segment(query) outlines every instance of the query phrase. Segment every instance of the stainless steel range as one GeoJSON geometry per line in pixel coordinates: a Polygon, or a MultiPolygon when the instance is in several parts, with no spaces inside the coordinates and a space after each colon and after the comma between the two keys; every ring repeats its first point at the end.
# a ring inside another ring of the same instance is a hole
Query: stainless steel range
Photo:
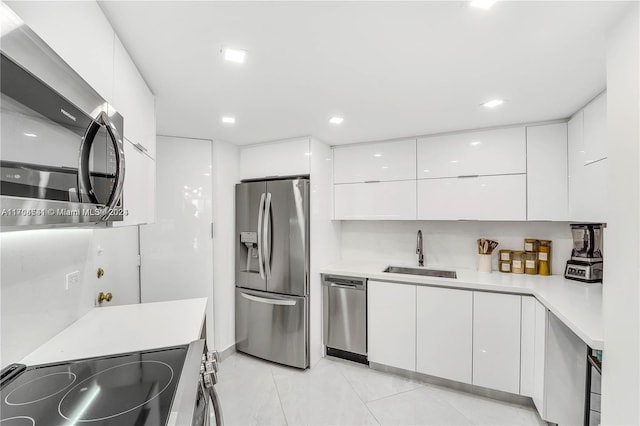
{"type": "Polygon", "coordinates": [[[204,340],[198,340],[189,345],[28,367],[20,364],[13,364],[2,371],[0,424],[5,425],[74,425],[78,424],[105,425],[209,425],[209,415],[210,399],[216,409],[217,424],[222,424],[222,416],[213,385],[216,381],[217,360],[216,353],[203,353],[205,349],[204,340]]]}

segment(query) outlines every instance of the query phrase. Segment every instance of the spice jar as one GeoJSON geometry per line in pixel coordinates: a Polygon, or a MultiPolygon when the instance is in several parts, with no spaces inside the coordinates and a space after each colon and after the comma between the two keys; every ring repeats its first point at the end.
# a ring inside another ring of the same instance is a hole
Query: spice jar
{"type": "Polygon", "coordinates": [[[522,251],[513,251],[511,254],[512,259],[511,262],[511,272],[515,274],[524,274],[525,270],[525,253],[522,251]]]}
{"type": "Polygon", "coordinates": [[[534,275],[538,273],[538,269],[537,252],[526,252],[525,255],[525,273],[530,275],[534,275]]]}
{"type": "Polygon", "coordinates": [[[535,239],[527,238],[525,239],[524,240],[524,251],[527,252],[537,252],[538,250],[539,241],[535,239]]]}
{"type": "Polygon", "coordinates": [[[541,275],[551,275],[551,250],[552,240],[540,240],[538,250],[538,273],[541,275]]]}
{"type": "Polygon", "coordinates": [[[504,249],[499,251],[499,268],[500,272],[510,273],[511,271],[511,255],[512,251],[510,250],[504,250],[504,249]]]}

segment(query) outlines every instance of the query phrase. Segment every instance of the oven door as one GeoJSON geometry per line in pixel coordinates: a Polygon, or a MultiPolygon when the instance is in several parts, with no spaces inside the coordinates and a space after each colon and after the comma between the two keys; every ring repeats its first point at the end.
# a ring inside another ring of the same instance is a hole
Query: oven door
{"type": "Polygon", "coordinates": [[[0,104],[2,126],[0,132],[0,193],[2,197],[1,225],[6,226],[93,223],[104,221],[122,220],[121,199],[125,168],[122,135],[123,119],[65,63],[24,26],[3,37],[0,76],[1,99],[0,104]],[[74,102],[55,90],[56,85],[72,97],[74,102]],[[38,73],[49,82],[40,80],[38,73]],[[26,62],[31,69],[23,67],[26,62]]]}
{"type": "Polygon", "coordinates": [[[222,409],[215,389],[206,387],[202,380],[201,365],[203,370],[203,356],[206,352],[205,339],[190,343],[182,371],[174,397],[169,417],[166,426],[182,426],[186,425],[199,426],[210,426],[211,415],[213,411],[216,426],[223,426],[222,409]]]}

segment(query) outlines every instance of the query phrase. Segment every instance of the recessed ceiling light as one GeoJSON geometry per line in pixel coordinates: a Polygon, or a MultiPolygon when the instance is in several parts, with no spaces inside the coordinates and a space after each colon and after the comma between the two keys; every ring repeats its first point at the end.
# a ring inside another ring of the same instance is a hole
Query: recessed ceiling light
{"type": "Polygon", "coordinates": [[[344,120],[344,118],[342,117],[335,116],[330,118],[329,123],[336,125],[337,125],[341,124],[344,120]]]}
{"type": "Polygon", "coordinates": [[[481,144],[483,142],[479,141],[473,141],[469,144],[472,146],[477,146],[481,144]]]}
{"type": "Polygon", "coordinates": [[[383,155],[379,153],[377,153],[372,155],[375,157],[380,157],[383,155]]]}
{"type": "Polygon", "coordinates": [[[491,100],[482,104],[482,106],[486,107],[487,108],[494,108],[503,104],[504,102],[504,100],[500,99],[494,99],[492,100],[491,100]]]}
{"type": "Polygon", "coordinates": [[[24,136],[31,137],[37,137],[37,135],[32,133],[24,133],[23,132],[24,136]]]}
{"type": "Polygon", "coordinates": [[[235,124],[236,120],[235,117],[229,116],[223,116],[221,120],[223,124],[235,124]]]}
{"type": "Polygon", "coordinates": [[[390,167],[388,166],[382,166],[382,169],[387,169],[390,167]]]}
{"type": "Polygon", "coordinates": [[[224,55],[224,59],[227,61],[243,64],[246,59],[246,55],[247,51],[243,50],[224,47],[223,49],[224,55]]]}
{"type": "Polygon", "coordinates": [[[496,0],[474,0],[470,2],[470,6],[476,8],[487,10],[492,7],[495,2],[496,4],[496,0]]]}

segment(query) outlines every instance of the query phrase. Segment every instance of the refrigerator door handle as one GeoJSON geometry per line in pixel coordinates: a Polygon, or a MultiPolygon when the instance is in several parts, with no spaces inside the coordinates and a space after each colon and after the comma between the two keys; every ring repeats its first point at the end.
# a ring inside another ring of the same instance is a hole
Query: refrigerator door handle
{"type": "Polygon", "coordinates": [[[271,205],[271,200],[272,194],[267,191],[266,198],[266,205],[264,209],[265,213],[264,225],[263,232],[264,256],[264,260],[267,279],[271,277],[271,242],[270,227],[271,205]]]}
{"type": "Polygon", "coordinates": [[[261,303],[269,304],[273,305],[292,306],[296,305],[297,302],[294,300],[289,300],[275,299],[259,297],[240,292],[241,296],[249,300],[261,303]]]}
{"type": "Polygon", "coordinates": [[[257,235],[258,243],[258,258],[261,278],[265,280],[264,263],[263,242],[262,233],[262,229],[265,201],[265,193],[262,193],[260,201],[258,216],[258,230],[257,235]]]}

